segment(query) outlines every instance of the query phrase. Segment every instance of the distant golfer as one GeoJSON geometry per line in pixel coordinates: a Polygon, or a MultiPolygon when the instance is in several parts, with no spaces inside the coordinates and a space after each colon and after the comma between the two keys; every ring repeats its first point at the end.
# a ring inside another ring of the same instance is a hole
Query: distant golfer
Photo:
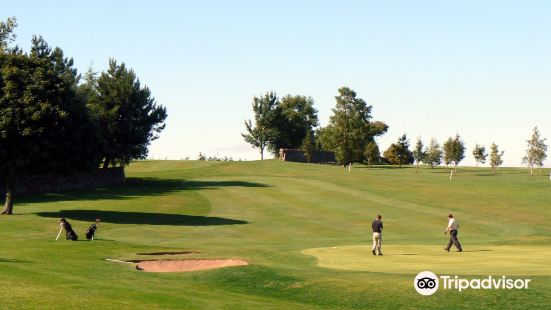
{"type": "Polygon", "coordinates": [[[383,255],[381,247],[382,247],[382,228],[383,230],[382,216],[377,214],[377,218],[372,222],[373,239],[372,254],[375,255],[383,255]]]}
{"type": "Polygon", "coordinates": [[[448,217],[449,220],[447,228],[445,231],[445,234],[449,232],[450,236],[450,240],[448,244],[444,249],[449,252],[450,248],[451,248],[452,244],[457,248],[458,252],[462,252],[462,248],[457,237],[459,224],[457,222],[454,218],[452,214],[449,214],[448,217]]]}

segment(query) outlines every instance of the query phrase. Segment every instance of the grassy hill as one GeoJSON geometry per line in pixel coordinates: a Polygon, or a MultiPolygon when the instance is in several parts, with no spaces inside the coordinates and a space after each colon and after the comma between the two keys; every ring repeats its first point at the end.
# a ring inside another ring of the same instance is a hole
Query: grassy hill
{"type": "Polygon", "coordinates": [[[551,268],[548,262],[551,252],[551,183],[547,174],[530,176],[526,169],[503,168],[494,176],[488,168],[461,168],[451,182],[443,168],[424,169],[386,167],[345,169],[337,166],[297,164],[272,160],[251,162],[139,161],[127,168],[128,182],[125,186],[16,197],[15,216],[0,216],[0,279],[5,293],[0,302],[0,309],[29,308],[139,309],[192,308],[228,308],[296,309],[309,308],[437,308],[448,309],[501,308],[546,308],[551,301],[551,268]],[[529,276],[532,280],[529,290],[440,291],[429,297],[418,295],[413,288],[413,278],[419,271],[434,271],[455,275],[529,276]],[[145,273],[128,264],[105,261],[106,257],[119,260],[205,258],[239,258],[247,260],[251,265],[187,273],[145,273]],[[55,240],[60,216],[67,218],[83,240],[85,230],[97,216],[102,219],[99,242],[55,240]],[[450,211],[460,222],[460,237],[465,253],[443,252],[448,237],[443,234],[450,211]],[[371,236],[370,223],[377,214],[383,214],[383,257],[370,255],[371,236]],[[138,254],[166,251],[193,251],[193,254],[168,256],[138,254]]]}

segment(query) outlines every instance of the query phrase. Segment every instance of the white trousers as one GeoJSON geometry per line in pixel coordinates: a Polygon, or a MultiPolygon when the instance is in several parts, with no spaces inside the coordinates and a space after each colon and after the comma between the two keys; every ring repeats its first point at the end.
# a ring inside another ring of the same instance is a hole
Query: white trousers
{"type": "Polygon", "coordinates": [[[382,244],[382,233],[374,232],[373,235],[373,243],[372,250],[377,250],[378,254],[381,254],[382,252],[381,248],[382,244]]]}

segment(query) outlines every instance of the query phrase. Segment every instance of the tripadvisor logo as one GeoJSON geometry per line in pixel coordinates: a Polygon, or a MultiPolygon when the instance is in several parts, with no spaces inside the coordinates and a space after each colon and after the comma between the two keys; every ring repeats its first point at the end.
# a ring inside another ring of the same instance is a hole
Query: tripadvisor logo
{"type": "Polygon", "coordinates": [[[423,271],[418,274],[415,278],[414,283],[414,287],[417,292],[422,295],[428,296],[434,294],[438,289],[439,285],[439,281],[436,275],[429,271],[423,271]]]}
{"type": "Polygon", "coordinates": [[[434,294],[442,283],[442,289],[449,290],[456,290],[460,292],[466,289],[528,289],[531,279],[510,279],[505,276],[499,277],[494,277],[490,276],[483,278],[479,278],[467,279],[457,276],[442,275],[438,277],[433,273],[429,271],[422,271],[414,278],[414,288],[419,294],[427,296],[434,294]]]}

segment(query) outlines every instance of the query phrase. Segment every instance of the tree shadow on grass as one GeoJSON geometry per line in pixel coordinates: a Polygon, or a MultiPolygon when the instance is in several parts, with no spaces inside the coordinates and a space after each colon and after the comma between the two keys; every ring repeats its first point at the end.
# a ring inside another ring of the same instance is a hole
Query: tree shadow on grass
{"type": "Polygon", "coordinates": [[[226,187],[248,187],[253,188],[268,187],[267,185],[259,183],[240,181],[201,181],[170,179],[144,178],[127,178],[125,184],[94,188],[82,189],[66,191],[55,193],[28,195],[22,195],[17,198],[17,203],[42,203],[62,201],[104,200],[115,199],[130,199],[138,197],[163,195],[186,190],[205,190],[216,189],[226,187]]]}
{"type": "Polygon", "coordinates": [[[29,261],[14,259],[0,258],[0,263],[19,263],[24,262],[22,263],[26,263],[29,261]]]}
{"type": "Polygon", "coordinates": [[[462,252],[486,252],[492,251],[494,250],[486,249],[482,249],[480,250],[463,250],[462,252]]]}
{"type": "Polygon", "coordinates": [[[533,177],[537,178],[538,177],[549,178],[549,174],[543,174],[535,173],[532,175],[530,175],[529,171],[515,170],[511,171],[511,170],[502,171],[498,170],[495,174],[491,170],[486,172],[481,172],[473,174],[473,175],[480,176],[493,177],[497,177],[511,175],[519,175],[533,177]]]}
{"type": "Polygon", "coordinates": [[[77,220],[81,221],[94,222],[96,218],[100,218],[102,222],[118,224],[136,224],[159,225],[186,226],[201,226],[228,225],[247,224],[247,221],[226,218],[175,214],[136,212],[108,211],[104,210],[62,210],[54,212],[36,212],[38,216],[54,218],[66,218],[72,220],[77,220]]]}
{"type": "Polygon", "coordinates": [[[384,254],[387,256],[416,256],[421,254],[408,253],[404,253],[402,254],[384,254]]]}
{"type": "MultiPolygon", "coordinates": [[[[373,165],[371,168],[367,165],[356,165],[351,168],[353,169],[359,169],[378,170],[382,170],[387,169],[385,170],[393,169],[397,169],[408,168],[408,166],[398,167],[400,166],[394,165],[373,165]]],[[[342,168],[348,169],[348,166],[346,166],[342,168]]]]}

